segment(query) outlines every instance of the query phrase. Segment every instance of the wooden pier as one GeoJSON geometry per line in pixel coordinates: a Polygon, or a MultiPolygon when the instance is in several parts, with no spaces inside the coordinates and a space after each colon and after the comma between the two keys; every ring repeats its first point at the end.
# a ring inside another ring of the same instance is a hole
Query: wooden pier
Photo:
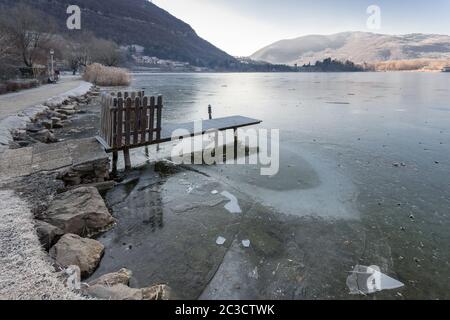
{"type": "Polygon", "coordinates": [[[230,130],[234,130],[235,138],[235,150],[238,142],[237,131],[238,128],[260,124],[261,120],[254,119],[241,116],[234,116],[216,119],[212,119],[212,112],[210,106],[208,109],[210,120],[201,120],[202,128],[201,132],[195,132],[195,122],[162,125],[163,100],[162,96],[152,97],[145,96],[144,91],[135,91],[133,92],[121,92],[101,95],[102,102],[100,136],[96,138],[103,146],[106,152],[113,153],[113,173],[117,173],[118,152],[123,150],[125,162],[125,170],[131,169],[130,149],[160,144],[172,141],[173,131],[181,129],[186,133],[181,136],[177,136],[178,139],[193,137],[204,134],[213,130],[221,131],[230,130]]]}

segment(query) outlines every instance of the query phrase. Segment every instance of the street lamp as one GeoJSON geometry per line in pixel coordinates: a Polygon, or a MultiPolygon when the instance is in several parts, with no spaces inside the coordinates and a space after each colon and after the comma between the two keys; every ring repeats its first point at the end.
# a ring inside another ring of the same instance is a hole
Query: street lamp
{"type": "Polygon", "coordinates": [[[50,78],[53,83],[54,80],[54,53],[55,53],[53,49],[50,50],[51,60],[51,73],[50,78]]]}

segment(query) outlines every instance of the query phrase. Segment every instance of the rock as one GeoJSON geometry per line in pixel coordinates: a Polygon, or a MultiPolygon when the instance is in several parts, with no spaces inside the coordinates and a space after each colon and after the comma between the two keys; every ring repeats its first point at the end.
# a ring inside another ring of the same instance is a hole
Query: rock
{"type": "Polygon", "coordinates": [[[65,270],[64,269],[66,277],[65,282],[66,287],[73,291],[76,291],[81,290],[81,272],[80,268],[76,265],[70,265],[72,266],[68,266],[65,270]]]}
{"type": "Polygon", "coordinates": [[[76,114],[76,111],[75,110],[71,110],[57,109],[56,111],[59,113],[63,114],[68,116],[76,114]]]}
{"type": "Polygon", "coordinates": [[[47,129],[51,130],[53,126],[53,125],[52,121],[44,120],[42,121],[41,122],[41,123],[43,126],[44,127],[47,129]]]}
{"type": "Polygon", "coordinates": [[[85,187],[95,187],[100,193],[108,191],[114,188],[116,184],[115,181],[107,181],[103,182],[99,182],[83,185],[85,187]]]}
{"type": "Polygon", "coordinates": [[[132,276],[132,271],[124,268],[117,272],[104,275],[88,284],[90,286],[102,285],[105,286],[114,286],[120,284],[128,286],[131,278],[132,276]]]}
{"type": "Polygon", "coordinates": [[[54,125],[62,120],[60,117],[52,116],[50,119],[52,123],[52,125],[54,125]]]}
{"type": "Polygon", "coordinates": [[[160,161],[155,163],[155,172],[157,172],[163,175],[170,175],[178,173],[180,170],[176,165],[170,162],[166,161],[160,161]]]}
{"type": "Polygon", "coordinates": [[[35,225],[37,234],[40,241],[44,248],[48,251],[52,246],[58,242],[60,238],[64,235],[64,232],[60,229],[43,221],[37,220],[35,220],[35,225]]]}
{"type": "Polygon", "coordinates": [[[50,250],[50,255],[56,262],[65,267],[75,265],[79,267],[83,278],[89,277],[97,268],[104,253],[104,246],[98,241],[90,239],[82,238],[74,234],[65,234],[50,250]]]}
{"type": "Polygon", "coordinates": [[[53,126],[54,129],[59,129],[64,127],[64,125],[62,121],[58,121],[54,123],[53,126]]]}
{"type": "Polygon", "coordinates": [[[142,290],[143,300],[173,300],[172,291],[169,286],[163,285],[157,285],[152,287],[141,289],[142,290]]]}
{"type": "Polygon", "coordinates": [[[42,125],[38,123],[30,123],[26,125],[26,131],[33,133],[36,133],[44,129],[42,125]]]}
{"type": "Polygon", "coordinates": [[[56,197],[50,205],[47,211],[43,216],[44,221],[60,228],[66,233],[71,233],[83,236],[91,236],[106,230],[109,226],[115,222],[113,218],[110,214],[104,202],[97,189],[93,187],[81,187],[56,196],[56,197]]]}
{"type": "Polygon", "coordinates": [[[61,97],[57,97],[47,100],[44,104],[44,105],[52,109],[58,108],[64,103],[65,99],[61,97]]]}
{"type": "Polygon", "coordinates": [[[43,143],[53,143],[58,141],[54,134],[49,130],[48,129],[44,129],[34,134],[33,137],[37,140],[43,143]]]}
{"type": "Polygon", "coordinates": [[[58,118],[58,121],[62,120],[66,120],[68,118],[67,115],[65,115],[55,111],[49,111],[48,116],[53,122],[53,118],[58,118]]]}
{"type": "Polygon", "coordinates": [[[91,286],[89,285],[84,288],[84,293],[91,296],[99,299],[110,300],[146,300],[150,301],[159,300],[169,300],[173,299],[170,288],[164,285],[160,285],[148,288],[139,289],[131,288],[126,285],[120,283],[113,286],[103,285],[100,284],[91,286]]]}
{"type": "Polygon", "coordinates": [[[66,110],[72,111],[76,109],[75,106],[76,105],[64,105],[60,107],[61,110],[65,110],[68,111],[66,110]]]}
{"type": "Polygon", "coordinates": [[[62,177],[62,178],[65,184],[69,186],[78,186],[82,184],[82,180],[81,176],[75,173],[69,172],[62,177]]]}
{"type": "Polygon", "coordinates": [[[12,134],[14,139],[16,140],[20,140],[22,141],[27,139],[27,131],[22,129],[17,129],[12,132],[12,134]]]}
{"type": "Polygon", "coordinates": [[[110,300],[168,300],[173,298],[172,296],[171,289],[165,285],[160,285],[139,289],[131,288],[128,286],[133,273],[127,269],[122,269],[115,273],[107,274],[87,284],[87,286],[82,290],[87,294],[96,298],[110,300]]]}
{"type": "Polygon", "coordinates": [[[143,300],[143,295],[141,289],[134,289],[122,284],[118,284],[113,287],[101,285],[89,286],[84,288],[83,292],[88,295],[98,299],[118,301],[119,300],[143,300]]]}
{"type": "Polygon", "coordinates": [[[74,165],[68,170],[64,171],[61,175],[61,179],[65,182],[67,186],[74,186],[78,185],[82,182],[83,184],[100,183],[107,181],[109,178],[109,159],[105,159],[101,160],[98,160],[87,162],[82,163],[78,165],[74,165]]]}
{"type": "Polygon", "coordinates": [[[20,148],[27,147],[31,144],[31,142],[26,140],[19,140],[21,141],[16,141],[16,142],[19,146],[20,148]]]}

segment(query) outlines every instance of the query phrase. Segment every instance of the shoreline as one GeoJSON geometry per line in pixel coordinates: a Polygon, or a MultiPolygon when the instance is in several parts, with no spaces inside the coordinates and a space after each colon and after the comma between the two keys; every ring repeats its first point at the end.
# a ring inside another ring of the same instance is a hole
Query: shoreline
{"type": "MultiPolygon", "coordinates": [[[[0,217],[3,222],[0,231],[1,244],[0,248],[2,259],[0,278],[0,298],[5,299],[19,299],[34,300],[39,299],[50,300],[54,299],[81,300],[86,298],[68,289],[63,283],[64,273],[56,271],[51,261],[43,248],[38,236],[30,202],[7,185],[11,181],[0,181],[0,197],[3,207],[0,213],[0,217]]],[[[76,88],[49,98],[44,105],[38,104],[24,109],[18,115],[6,117],[0,121],[1,130],[0,135],[0,157],[3,151],[10,150],[9,145],[13,140],[12,131],[26,128],[31,123],[42,114],[50,109],[49,105],[66,99],[70,96],[81,96],[87,93],[93,85],[84,83],[76,88]]]]}
{"type": "Polygon", "coordinates": [[[80,96],[87,93],[93,84],[80,80],[76,87],[54,96],[48,96],[40,95],[40,99],[32,95],[46,88],[43,87],[36,88],[0,96],[0,153],[5,151],[13,140],[12,131],[26,128],[27,124],[32,122],[32,119],[37,117],[45,111],[49,110],[49,106],[64,100],[71,96],[80,96]],[[22,104],[21,102],[22,107],[15,107],[17,112],[10,112],[2,110],[2,105],[14,103],[11,100],[20,96],[24,97],[22,104]]]}
{"type": "Polygon", "coordinates": [[[48,99],[45,103],[25,110],[8,122],[13,130],[6,139],[12,139],[0,155],[0,178],[0,198],[4,204],[0,217],[5,222],[0,229],[1,244],[0,251],[5,260],[1,266],[0,284],[0,298],[5,299],[82,300],[86,299],[127,300],[166,300],[172,298],[169,287],[159,284],[138,289],[129,287],[132,271],[124,269],[102,274],[94,280],[84,283],[98,267],[106,249],[95,237],[115,227],[116,221],[109,213],[105,201],[99,193],[114,186],[115,182],[109,178],[109,159],[105,151],[101,152],[94,138],[84,139],[74,139],[76,135],[69,131],[69,138],[56,139],[57,131],[71,124],[76,115],[85,113],[85,109],[95,108],[99,95],[98,89],[87,84],[48,99]],[[41,135],[36,136],[35,128],[47,123],[54,125],[58,122],[45,120],[55,114],[66,119],[67,124],[55,127],[55,132],[44,129],[52,139],[41,140],[41,135]],[[17,163],[27,163],[27,157],[32,159],[32,171],[6,172],[17,163]],[[66,154],[67,150],[72,160],[68,163],[66,154]],[[41,158],[47,162],[34,162],[41,158]],[[68,215],[72,217],[64,221],[68,215]]]}

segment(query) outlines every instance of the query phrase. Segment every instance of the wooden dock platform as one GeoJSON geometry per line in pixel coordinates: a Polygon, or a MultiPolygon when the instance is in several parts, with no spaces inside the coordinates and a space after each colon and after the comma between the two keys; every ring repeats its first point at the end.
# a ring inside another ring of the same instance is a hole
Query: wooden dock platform
{"type": "MultiPolygon", "coordinates": [[[[198,135],[202,135],[213,130],[221,131],[234,130],[235,138],[235,148],[237,145],[237,129],[244,127],[260,124],[263,121],[242,116],[233,116],[215,119],[201,120],[201,130],[197,133],[196,122],[191,122],[176,124],[168,124],[162,125],[162,120],[163,100],[162,96],[154,97],[146,97],[143,91],[137,91],[135,92],[123,92],[104,94],[102,96],[101,125],[100,134],[97,139],[103,146],[106,152],[113,153],[113,174],[117,171],[118,152],[123,150],[125,161],[125,169],[131,169],[130,153],[130,149],[160,144],[172,141],[173,135],[176,130],[183,130],[184,134],[176,137],[176,139],[193,137],[198,135]]],[[[211,108],[209,105],[209,113],[211,119],[211,108]]]]}
{"type": "MultiPolygon", "coordinates": [[[[165,143],[173,140],[173,133],[177,130],[182,130],[187,133],[177,137],[177,139],[195,137],[193,136],[203,135],[209,131],[214,130],[222,131],[231,130],[236,130],[240,128],[259,124],[263,121],[242,116],[231,116],[227,117],[200,121],[202,130],[199,132],[195,132],[195,122],[190,122],[175,124],[167,124],[162,127],[160,139],[146,142],[133,144],[132,148],[134,148],[152,145],[165,143]]],[[[98,136],[97,139],[103,146],[106,152],[110,153],[115,151],[119,151],[131,147],[126,145],[124,137],[122,147],[111,147],[102,137],[98,136]]]]}

